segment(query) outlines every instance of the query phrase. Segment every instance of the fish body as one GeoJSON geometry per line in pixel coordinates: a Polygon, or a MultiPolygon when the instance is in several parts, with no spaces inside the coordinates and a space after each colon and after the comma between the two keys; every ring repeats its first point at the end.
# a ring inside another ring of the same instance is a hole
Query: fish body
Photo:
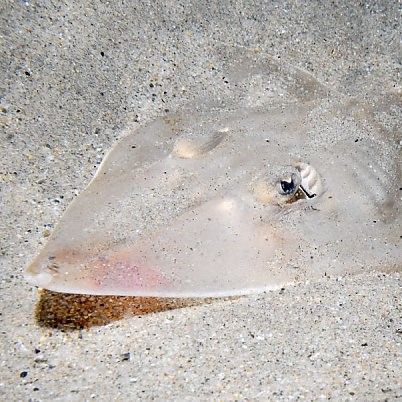
{"type": "Polygon", "coordinates": [[[26,271],[27,279],[37,286],[56,291],[74,293],[178,297],[206,297],[244,294],[278,288],[288,283],[377,269],[387,270],[402,269],[402,198],[400,124],[390,125],[383,115],[392,106],[394,110],[401,110],[400,94],[391,94],[372,104],[334,94],[306,73],[278,65],[270,59],[257,59],[250,56],[241,62],[241,67],[228,67],[228,75],[239,87],[237,104],[231,100],[218,107],[202,101],[181,113],[160,119],[142,128],[130,131],[108,154],[89,186],[69,207],[46,245],[26,271]],[[283,84],[268,96],[262,88],[274,80],[283,84]]]}

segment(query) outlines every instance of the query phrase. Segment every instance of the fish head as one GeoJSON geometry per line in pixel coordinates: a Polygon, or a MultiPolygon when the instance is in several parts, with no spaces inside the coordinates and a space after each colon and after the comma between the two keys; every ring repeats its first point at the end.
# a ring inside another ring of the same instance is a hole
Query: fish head
{"type": "Polygon", "coordinates": [[[401,265],[401,155],[400,145],[374,123],[366,106],[340,98],[330,99],[322,88],[307,75],[293,74],[294,82],[298,82],[287,102],[268,100],[265,104],[255,86],[262,87],[261,71],[275,71],[283,79],[283,68],[263,69],[250,63],[257,70],[243,76],[243,82],[252,82],[241,94],[241,107],[196,106],[129,132],[108,154],[87,189],[73,201],[43,249],[27,269],[26,276],[31,283],[55,291],[74,293],[177,297],[201,297],[235,295],[274,289],[293,282],[401,265]]]}

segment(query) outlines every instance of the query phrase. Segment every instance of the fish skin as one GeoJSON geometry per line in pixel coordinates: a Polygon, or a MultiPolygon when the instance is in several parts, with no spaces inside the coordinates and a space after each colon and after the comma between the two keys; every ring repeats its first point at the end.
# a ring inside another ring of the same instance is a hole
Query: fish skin
{"type": "Polygon", "coordinates": [[[213,100],[202,100],[181,113],[164,118],[131,132],[110,151],[87,189],[71,204],[42,251],[27,269],[26,276],[31,283],[50,290],[73,293],[179,297],[203,297],[245,294],[278,288],[285,284],[371,270],[400,270],[402,266],[402,159],[400,126],[401,108],[400,93],[379,95],[372,101],[350,99],[332,91],[301,70],[277,63],[270,58],[245,55],[228,68],[228,77],[239,87],[237,99],[228,99],[219,105],[213,100]],[[322,191],[312,198],[287,199],[283,202],[262,201],[255,193],[257,180],[266,183],[267,200],[279,198],[276,193],[270,198],[281,175],[286,179],[290,168],[305,163],[311,165],[322,180],[322,191]],[[279,82],[267,97],[264,91],[264,83],[279,82]]]}

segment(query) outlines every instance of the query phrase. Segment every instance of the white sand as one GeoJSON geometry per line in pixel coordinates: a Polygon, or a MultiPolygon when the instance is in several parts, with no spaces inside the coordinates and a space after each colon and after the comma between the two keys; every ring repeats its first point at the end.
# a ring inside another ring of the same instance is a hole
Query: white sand
{"type": "Polygon", "coordinates": [[[400,273],[364,275],[288,287],[284,291],[201,304],[193,302],[182,308],[173,308],[164,301],[41,295],[25,282],[22,273],[75,195],[86,186],[104,155],[126,127],[141,124],[203,94],[221,94],[228,90],[220,65],[219,43],[226,43],[270,53],[304,69],[340,92],[368,98],[370,93],[395,89],[401,83],[401,19],[398,1],[382,1],[360,6],[285,5],[278,3],[222,2],[219,6],[197,1],[192,5],[156,2],[152,6],[144,4],[86,6],[86,1],[76,4],[3,1],[1,5],[2,102],[1,169],[1,350],[0,394],[3,400],[268,400],[395,400],[402,397],[402,277],[400,273]],[[76,328],[88,324],[89,330],[76,328]]]}

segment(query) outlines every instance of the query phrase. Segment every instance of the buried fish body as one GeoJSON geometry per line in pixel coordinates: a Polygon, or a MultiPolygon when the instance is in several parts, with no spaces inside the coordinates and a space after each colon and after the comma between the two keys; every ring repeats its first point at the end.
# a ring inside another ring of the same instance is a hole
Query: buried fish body
{"type": "Polygon", "coordinates": [[[198,112],[184,113],[156,121],[127,135],[108,154],[90,185],[69,207],[47,244],[28,268],[26,274],[31,283],[50,290],[73,293],[177,297],[205,297],[243,294],[277,288],[287,283],[374,269],[393,270],[402,267],[402,190],[400,120],[387,117],[387,109],[402,112],[400,94],[385,95],[372,105],[333,94],[303,71],[278,66],[271,60],[251,59],[241,64],[243,69],[231,68],[228,74],[240,87],[236,107],[230,102],[220,107],[195,107],[198,112]],[[275,92],[288,94],[283,98],[268,96],[256,83],[265,82],[282,82],[275,92]]]}

